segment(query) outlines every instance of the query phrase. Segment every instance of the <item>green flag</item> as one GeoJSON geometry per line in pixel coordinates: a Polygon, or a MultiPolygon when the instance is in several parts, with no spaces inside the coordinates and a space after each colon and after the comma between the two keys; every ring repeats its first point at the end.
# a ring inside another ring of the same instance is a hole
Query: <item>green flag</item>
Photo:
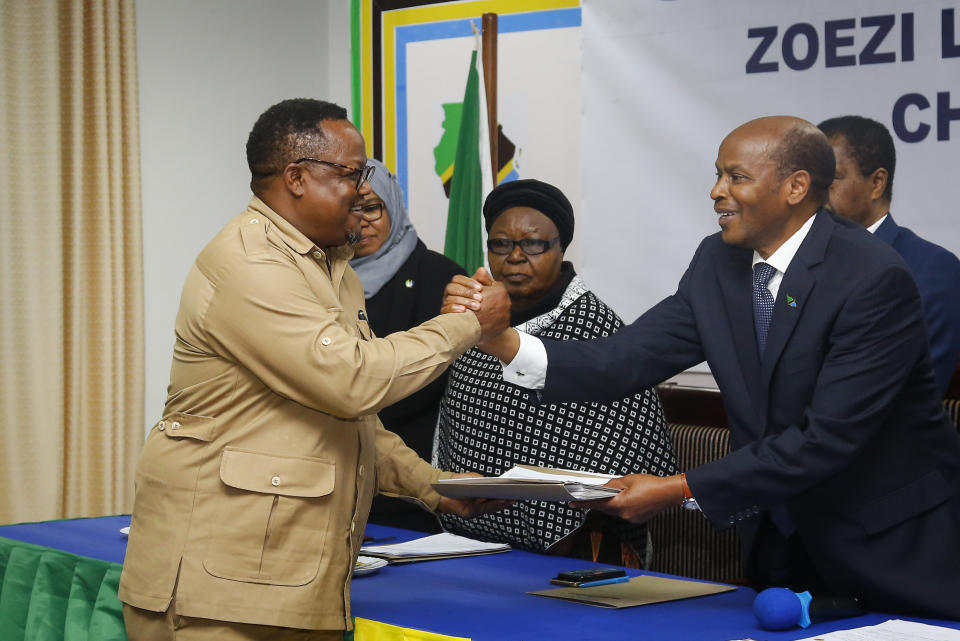
{"type": "Polygon", "coordinates": [[[482,243],[481,216],[483,192],[479,133],[480,129],[479,76],[476,65],[477,51],[473,51],[465,91],[450,189],[450,193],[444,250],[444,254],[459,264],[472,275],[478,267],[485,265],[482,243]]]}

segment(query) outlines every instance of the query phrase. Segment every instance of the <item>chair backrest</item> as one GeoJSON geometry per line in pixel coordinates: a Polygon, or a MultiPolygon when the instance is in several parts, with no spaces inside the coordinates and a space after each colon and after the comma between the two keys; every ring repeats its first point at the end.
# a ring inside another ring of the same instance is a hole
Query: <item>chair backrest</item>
{"type": "Polygon", "coordinates": [[[960,433],[960,398],[948,398],[943,401],[943,403],[948,415],[960,433]]]}
{"type": "MultiPolygon", "coordinates": [[[[745,583],[742,573],[740,540],[735,529],[717,530],[700,512],[687,510],[677,506],[657,515],[649,523],[653,546],[651,570],[699,579],[741,584],[745,583]]],[[[670,423],[669,427],[680,470],[687,470],[726,455],[729,449],[729,430],[724,427],[678,424],[670,423]]]]}

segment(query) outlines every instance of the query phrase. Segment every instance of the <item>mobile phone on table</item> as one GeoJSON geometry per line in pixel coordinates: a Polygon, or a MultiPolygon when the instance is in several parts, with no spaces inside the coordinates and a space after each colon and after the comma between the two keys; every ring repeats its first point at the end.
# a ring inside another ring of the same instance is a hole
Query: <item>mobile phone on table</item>
{"type": "Polygon", "coordinates": [[[599,585],[629,580],[624,570],[616,568],[594,568],[590,569],[561,572],[554,578],[549,581],[553,584],[569,587],[584,587],[588,584],[593,585],[599,585]]]}

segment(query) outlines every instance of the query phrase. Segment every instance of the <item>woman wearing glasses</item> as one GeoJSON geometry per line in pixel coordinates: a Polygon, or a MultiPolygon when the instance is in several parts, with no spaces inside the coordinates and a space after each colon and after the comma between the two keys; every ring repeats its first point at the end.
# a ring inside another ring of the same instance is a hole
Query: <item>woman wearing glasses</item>
{"type": "MultiPolygon", "coordinates": [[[[476,471],[493,477],[518,464],[590,471],[620,475],[639,471],[666,476],[678,471],[659,400],[653,389],[614,403],[572,403],[557,405],[534,405],[528,401],[527,391],[504,382],[497,359],[474,348],[462,355],[450,368],[449,381],[441,406],[433,464],[452,471],[476,471]]],[[[572,205],[558,188],[536,180],[519,180],[497,186],[487,198],[483,210],[488,237],[488,262],[493,277],[503,283],[511,299],[511,325],[528,333],[554,339],[583,340],[615,333],[623,324],[620,318],[590,291],[562,255],[573,238],[574,220],[572,205]]],[[[440,515],[444,528],[466,536],[509,543],[516,547],[638,567],[647,565],[649,550],[646,525],[634,525],[605,515],[574,509],[563,503],[521,502],[503,511],[468,520],[440,515]],[[602,542],[598,551],[593,548],[598,539],[602,542]]]]}
{"type": "MultiPolygon", "coordinates": [[[[361,240],[354,248],[354,257],[350,262],[363,284],[369,323],[375,334],[380,337],[415,326],[439,314],[444,287],[454,275],[466,272],[449,258],[428,249],[419,238],[403,203],[403,192],[395,176],[378,160],[368,158],[367,167],[377,167],[370,180],[372,191],[361,204],[361,240]]],[[[446,383],[445,373],[421,390],[379,412],[379,417],[386,428],[397,434],[424,459],[430,459],[439,403],[446,383]]],[[[439,524],[433,515],[406,500],[378,495],[373,500],[369,520],[375,523],[430,532],[440,532],[439,524]]]]}

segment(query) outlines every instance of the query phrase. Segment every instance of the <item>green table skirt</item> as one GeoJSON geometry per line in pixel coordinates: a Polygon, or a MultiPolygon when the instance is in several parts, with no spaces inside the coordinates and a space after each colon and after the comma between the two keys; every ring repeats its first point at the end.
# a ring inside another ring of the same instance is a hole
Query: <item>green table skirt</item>
{"type": "MultiPolygon", "coordinates": [[[[122,607],[117,594],[122,565],[81,556],[46,547],[0,537],[0,641],[127,641],[122,614],[122,607]]],[[[452,638],[360,619],[356,637],[353,630],[344,634],[344,641],[398,641],[402,639],[422,641],[445,641],[452,638]]]]}
{"type": "Polygon", "coordinates": [[[121,605],[117,592],[122,565],[83,557],[64,552],[0,537],[0,638],[7,641],[126,641],[121,605]]]}

